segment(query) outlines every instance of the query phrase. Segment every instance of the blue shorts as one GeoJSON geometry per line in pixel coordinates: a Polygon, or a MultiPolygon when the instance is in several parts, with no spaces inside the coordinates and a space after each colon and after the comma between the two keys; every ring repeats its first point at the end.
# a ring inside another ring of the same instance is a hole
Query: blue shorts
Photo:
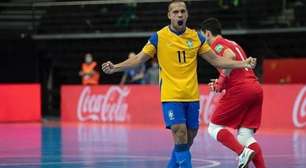
{"type": "Polygon", "coordinates": [[[166,125],[166,128],[169,128],[173,125],[178,124],[186,124],[187,128],[196,129],[198,129],[199,125],[199,103],[200,102],[197,101],[193,102],[162,102],[164,121],[166,125]]]}

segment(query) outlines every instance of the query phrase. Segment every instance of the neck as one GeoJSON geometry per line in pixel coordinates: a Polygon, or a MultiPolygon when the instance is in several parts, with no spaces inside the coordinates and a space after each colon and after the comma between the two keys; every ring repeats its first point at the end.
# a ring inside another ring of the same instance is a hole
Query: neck
{"type": "Polygon", "coordinates": [[[186,28],[186,26],[176,27],[174,27],[171,23],[170,28],[170,29],[176,33],[180,34],[184,32],[186,28]]]}
{"type": "Polygon", "coordinates": [[[218,36],[212,36],[209,40],[208,38],[208,43],[211,44],[219,37],[223,37],[220,35],[216,35],[218,36]]]}

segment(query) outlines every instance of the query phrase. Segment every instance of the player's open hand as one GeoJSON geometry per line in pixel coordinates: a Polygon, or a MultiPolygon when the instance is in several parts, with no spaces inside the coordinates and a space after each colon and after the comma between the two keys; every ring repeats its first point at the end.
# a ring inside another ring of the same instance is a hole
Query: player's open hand
{"type": "Polygon", "coordinates": [[[102,69],[104,73],[109,74],[113,74],[115,71],[115,67],[113,63],[109,61],[102,64],[102,69]]]}
{"type": "Polygon", "coordinates": [[[250,57],[246,59],[245,62],[245,68],[249,68],[254,69],[256,65],[256,58],[250,57]]]}

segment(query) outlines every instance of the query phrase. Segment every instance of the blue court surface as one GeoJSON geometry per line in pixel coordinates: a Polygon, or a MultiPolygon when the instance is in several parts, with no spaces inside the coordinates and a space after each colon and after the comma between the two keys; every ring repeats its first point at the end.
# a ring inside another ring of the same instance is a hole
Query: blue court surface
{"type": "MultiPolygon", "coordinates": [[[[162,128],[137,126],[133,127],[121,125],[89,124],[65,124],[53,123],[49,124],[31,123],[8,123],[6,124],[0,124],[0,167],[19,168],[35,167],[48,168],[77,168],[81,167],[96,168],[165,168],[172,145],[170,131],[162,128]]],[[[268,168],[306,168],[306,134],[305,130],[288,131],[269,131],[261,130],[257,136],[257,140],[261,142],[268,168]]],[[[210,138],[207,133],[206,128],[202,127],[199,133],[192,148],[193,164],[193,168],[235,168],[237,163],[236,157],[233,153],[210,138]]]]}

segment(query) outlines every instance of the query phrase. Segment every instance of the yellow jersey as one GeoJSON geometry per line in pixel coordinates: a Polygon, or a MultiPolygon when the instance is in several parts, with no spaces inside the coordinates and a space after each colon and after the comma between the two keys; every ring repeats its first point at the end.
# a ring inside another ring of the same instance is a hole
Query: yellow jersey
{"type": "Polygon", "coordinates": [[[171,30],[169,26],[166,26],[159,31],[152,34],[148,42],[144,47],[142,51],[146,54],[153,57],[157,54],[158,61],[160,68],[160,78],[161,100],[163,102],[182,102],[199,101],[199,92],[197,74],[197,60],[198,54],[207,53],[210,49],[210,48],[206,41],[205,37],[200,33],[188,28],[187,27],[183,33],[177,33],[171,30]]]}

